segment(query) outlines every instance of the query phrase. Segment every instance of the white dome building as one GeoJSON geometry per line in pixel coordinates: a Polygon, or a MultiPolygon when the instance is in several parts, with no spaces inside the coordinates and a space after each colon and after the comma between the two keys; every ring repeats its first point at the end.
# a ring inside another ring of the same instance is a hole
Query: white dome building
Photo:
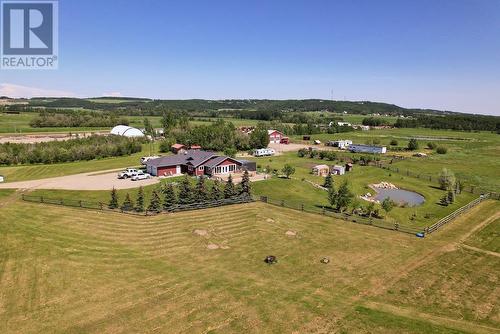
{"type": "Polygon", "coordinates": [[[112,129],[110,133],[114,135],[118,135],[128,137],[144,137],[145,135],[139,129],[123,125],[117,125],[112,129]]]}

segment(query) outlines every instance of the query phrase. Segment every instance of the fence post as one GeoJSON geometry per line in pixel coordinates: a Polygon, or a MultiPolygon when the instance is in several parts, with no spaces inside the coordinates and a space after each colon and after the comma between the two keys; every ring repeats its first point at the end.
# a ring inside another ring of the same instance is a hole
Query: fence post
{"type": "Polygon", "coordinates": [[[83,201],[79,200],[79,207],[82,207],[82,202],[83,201]]]}
{"type": "Polygon", "coordinates": [[[43,203],[44,203],[44,200],[42,195],[40,198],[40,202],[43,203]]]}
{"type": "Polygon", "coordinates": [[[301,204],[301,211],[304,211],[304,204],[301,204]]]}
{"type": "Polygon", "coordinates": [[[326,215],[326,211],[324,207],[322,209],[322,214],[325,215],[326,215]]]}
{"type": "Polygon", "coordinates": [[[281,200],[281,206],[284,207],[285,205],[285,201],[283,200],[281,200]]]}
{"type": "Polygon", "coordinates": [[[62,197],[59,202],[60,202],[60,205],[64,205],[62,197]]]}
{"type": "Polygon", "coordinates": [[[22,199],[24,202],[25,198],[25,194],[22,194],[22,199]]]}
{"type": "Polygon", "coordinates": [[[104,203],[100,202],[99,203],[100,210],[103,210],[103,204],[104,203]]]}

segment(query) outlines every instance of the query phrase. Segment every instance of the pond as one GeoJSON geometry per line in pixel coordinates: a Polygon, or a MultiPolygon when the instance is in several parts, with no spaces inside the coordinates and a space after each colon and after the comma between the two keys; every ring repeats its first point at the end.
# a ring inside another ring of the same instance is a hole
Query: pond
{"type": "Polygon", "coordinates": [[[376,200],[382,202],[385,198],[389,197],[393,201],[399,204],[407,203],[407,205],[412,207],[417,206],[423,204],[425,200],[423,196],[415,192],[410,191],[401,189],[392,189],[376,188],[377,193],[374,198],[376,200]]]}

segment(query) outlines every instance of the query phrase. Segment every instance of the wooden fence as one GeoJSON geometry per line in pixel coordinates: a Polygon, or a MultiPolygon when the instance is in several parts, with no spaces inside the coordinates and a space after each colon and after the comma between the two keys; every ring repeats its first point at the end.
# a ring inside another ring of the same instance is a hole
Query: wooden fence
{"type": "Polygon", "coordinates": [[[372,226],[384,229],[396,231],[414,235],[418,233],[422,233],[423,229],[418,228],[397,223],[391,223],[385,220],[376,218],[370,218],[348,213],[340,213],[325,207],[315,206],[317,207],[309,206],[305,206],[304,204],[297,202],[274,199],[266,196],[262,196],[257,199],[263,202],[273,205],[287,208],[299,211],[322,215],[342,220],[348,222],[372,226]]]}
{"type": "Polygon", "coordinates": [[[434,224],[424,229],[425,234],[429,234],[434,232],[446,224],[450,222],[456,218],[458,216],[466,212],[483,201],[489,198],[490,198],[490,194],[484,194],[486,195],[482,195],[478,198],[472,201],[466,205],[456,210],[440,220],[434,224]]]}
{"type": "MultiPolygon", "coordinates": [[[[132,215],[146,216],[151,215],[159,214],[159,212],[147,211],[138,212],[133,210],[129,211],[125,211],[120,209],[112,209],[108,208],[107,204],[101,202],[97,202],[57,198],[52,198],[41,196],[35,196],[23,194],[22,196],[22,200],[30,202],[65,206],[72,207],[98,210],[103,211],[115,212],[132,215]]],[[[170,207],[164,210],[166,212],[174,212],[194,210],[217,207],[221,206],[253,202],[255,200],[250,196],[241,196],[233,198],[219,200],[215,201],[201,202],[189,204],[178,204],[170,207]]]]}

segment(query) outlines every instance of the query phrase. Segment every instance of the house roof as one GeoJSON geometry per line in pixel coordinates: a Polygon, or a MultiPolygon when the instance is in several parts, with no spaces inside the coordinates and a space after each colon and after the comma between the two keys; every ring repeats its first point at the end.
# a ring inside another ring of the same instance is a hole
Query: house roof
{"type": "Polygon", "coordinates": [[[315,169],[324,169],[328,168],[329,170],[329,166],[327,165],[321,164],[323,165],[317,165],[312,168],[315,169]]]}
{"type": "Polygon", "coordinates": [[[182,154],[167,156],[147,161],[146,165],[155,167],[162,166],[168,166],[184,164],[190,164],[196,167],[200,164],[213,157],[217,156],[214,152],[195,150],[189,150],[182,154]]]}
{"type": "Polygon", "coordinates": [[[271,129],[269,130],[268,131],[268,135],[270,135],[275,132],[277,132],[281,134],[281,132],[277,130],[271,129]]]}
{"type": "Polygon", "coordinates": [[[211,168],[216,166],[228,159],[233,161],[240,165],[242,164],[241,162],[230,157],[224,156],[218,156],[220,157],[216,157],[206,162],[204,165],[211,168]]]}
{"type": "Polygon", "coordinates": [[[185,147],[185,145],[181,144],[176,144],[178,143],[171,145],[171,148],[180,149],[185,147]]]}

